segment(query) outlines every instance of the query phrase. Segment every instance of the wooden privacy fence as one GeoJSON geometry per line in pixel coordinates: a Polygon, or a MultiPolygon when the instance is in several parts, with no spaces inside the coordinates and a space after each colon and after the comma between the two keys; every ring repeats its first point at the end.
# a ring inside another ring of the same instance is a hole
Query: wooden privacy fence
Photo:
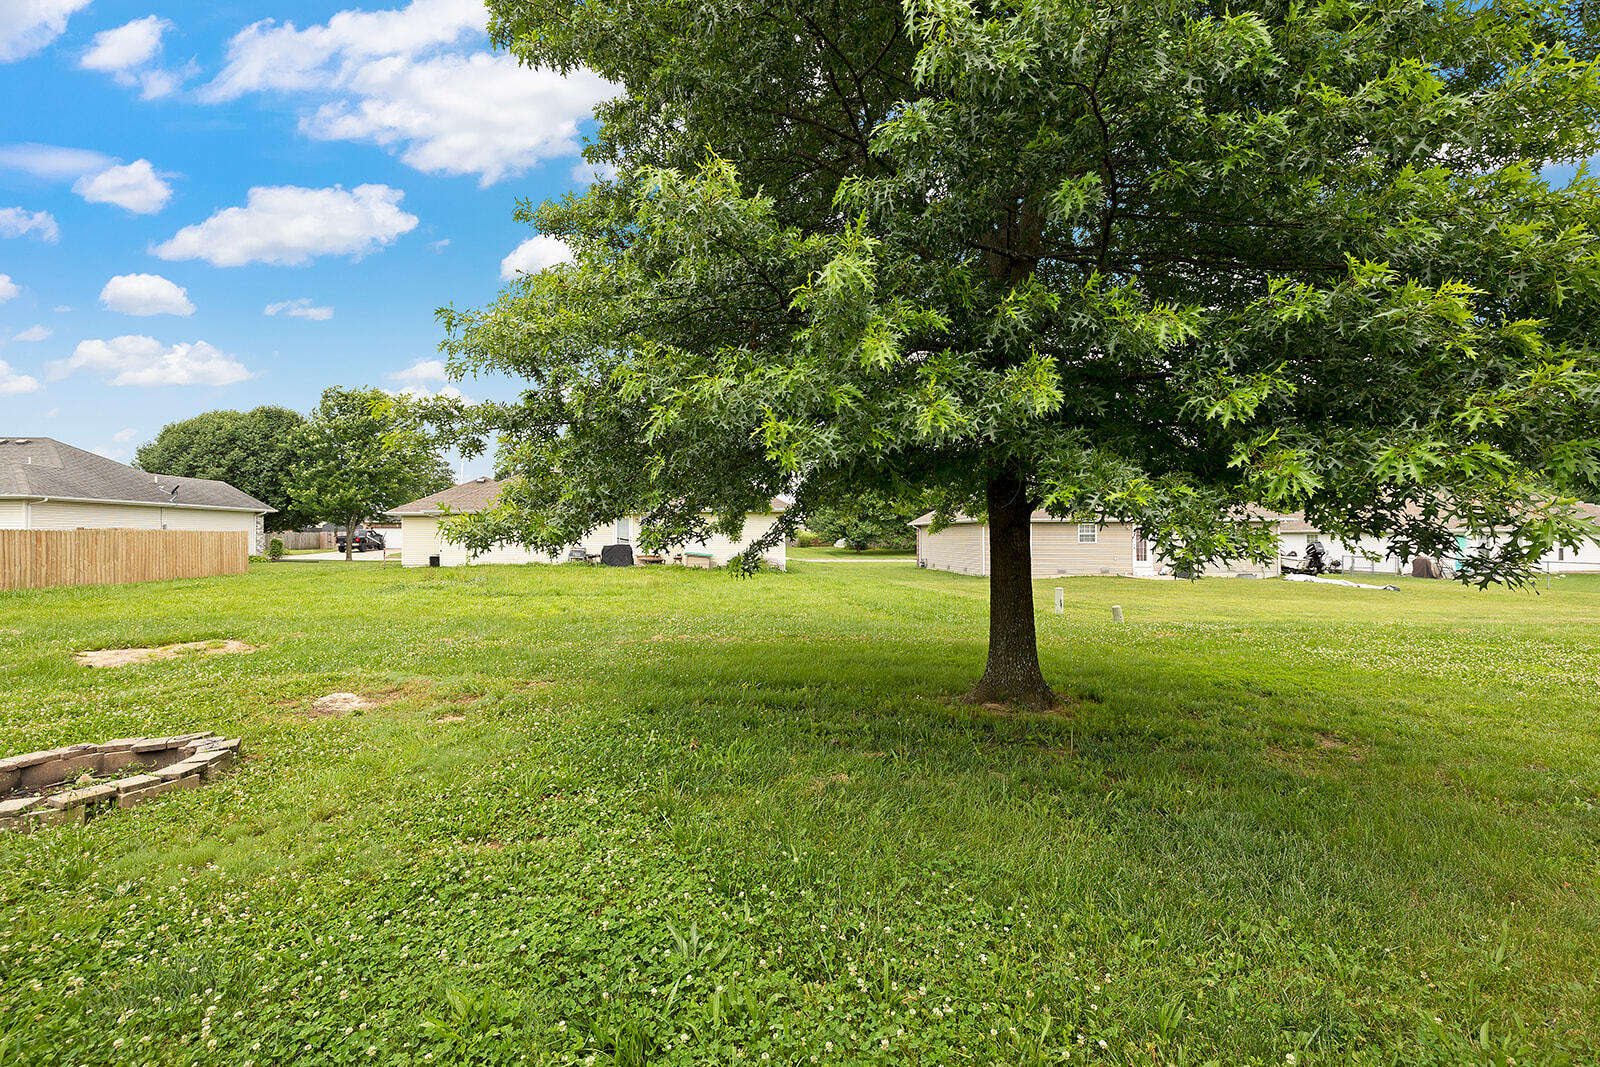
{"type": "Polygon", "coordinates": [[[0,589],[39,588],[58,586],[115,584],[245,573],[248,567],[249,535],[241,531],[191,531],[120,529],[83,529],[75,530],[0,530],[0,589]]]}

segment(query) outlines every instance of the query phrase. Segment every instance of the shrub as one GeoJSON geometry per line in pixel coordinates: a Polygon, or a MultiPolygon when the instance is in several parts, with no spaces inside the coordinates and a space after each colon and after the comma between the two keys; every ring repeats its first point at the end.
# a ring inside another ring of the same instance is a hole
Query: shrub
{"type": "Polygon", "coordinates": [[[275,562],[281,560],[285,553],[285,547],[282,540],[277,538],[270,539],[268,547],[268,558],[275,562]]]}
{"type": "Polygon", "coordinates": [[[796,542],[799,547],[826,547],[832,543],[821,535],[810,531],[801,531],[796,538],[796,542]]]}

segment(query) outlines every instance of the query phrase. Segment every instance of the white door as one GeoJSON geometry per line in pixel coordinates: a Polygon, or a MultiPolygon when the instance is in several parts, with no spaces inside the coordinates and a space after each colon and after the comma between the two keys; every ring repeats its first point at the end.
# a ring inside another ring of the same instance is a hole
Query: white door
{"type": "Polygon", "coordinates": [[[1132,570],[1135,575],[1154,575],[1154,568],[1150,556],[1148,540],[1141,531],[1135,530],[1133,541],[1133,555],[1132,570]]]}
{"type": "Polygon", "coordinates": [[[625,517],[618,519],[616,523],[616,543],[621,544],[627,544],[631,543],[631,527],[629,518],[625,517]]]}

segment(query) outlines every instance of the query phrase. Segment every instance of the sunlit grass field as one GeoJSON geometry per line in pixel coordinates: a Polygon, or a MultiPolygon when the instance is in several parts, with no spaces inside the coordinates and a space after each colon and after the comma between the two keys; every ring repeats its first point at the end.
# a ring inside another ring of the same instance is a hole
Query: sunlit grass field
{"type": "Polygon", "coordinates": [[[745,580],[677,568],[486,567],[451,570],[303,563],[253,566],[247,577],[0,594],[0,755],[116,736],[209,729],[243,738],[247,760],[222,782],[74,827],[0,837],[0,1063],[1185,1064],[1597,1064],[1600,1047],[1600,577],[1562,578],[1537,595],[1404,580],[1397,594],[1268,581],[1079,579],[1038,583],[1041,654],[1066,707],[1051,715],[964,706],[957,698],[982,670],[986,583],[897,565],[806,564],[745,580]],[[236,637],[260,650],[99,670],[74,665],[74,650],[236,637]],[[343,717],[311,715],[311,701],[335,690],[365,693],[379,706],[343,717]]]}

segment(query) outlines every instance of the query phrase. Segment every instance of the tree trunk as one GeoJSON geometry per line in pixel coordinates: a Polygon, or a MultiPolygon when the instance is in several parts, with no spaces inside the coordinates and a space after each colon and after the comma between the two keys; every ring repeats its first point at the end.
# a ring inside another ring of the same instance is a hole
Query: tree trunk
{"type": "Polygon", "coordinates": [[[986,489],[990,553],[990,634],[986,670],[967,700],[974,703],[1019,703],[1051,708],[1059,701],[1044,680],[1038,659],[1031,568],[1031,526],[1032,504],[1024,481],[1015,470],[1009,469],[988,478],[986,489]]]}
{"type": "Polygon", "coordinates": [[[357,520],[353,517],[347,517],[346,532],[345,558],[347,562],[352,561],[355,544],[355,528],[357,520]]]}

